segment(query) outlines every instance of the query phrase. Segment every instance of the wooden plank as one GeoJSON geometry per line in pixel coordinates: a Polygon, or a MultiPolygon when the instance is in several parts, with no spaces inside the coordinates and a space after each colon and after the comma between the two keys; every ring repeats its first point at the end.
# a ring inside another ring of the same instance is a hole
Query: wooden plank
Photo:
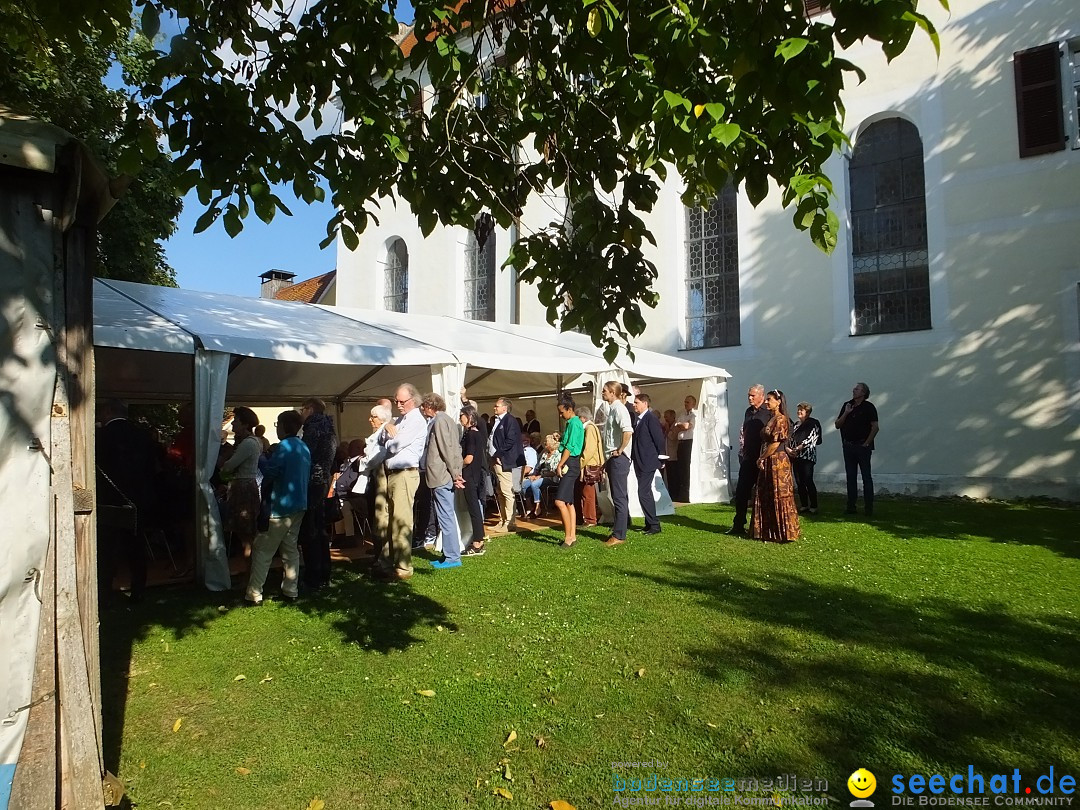
{"type": "Polygon", "coordinates": [[[9,807],[13,810],[51,810],[58,806],[57,759],[58,715],[55,633],[56,560],[53,546],[50,542],[40,584],[42,605],[35,662],[35,673],[27,726],[17,768],[14,775],[9,807]]]}
{"type": "MultiPolygon", "coordinates": [[[[68,370],[58,361],[50,430],[53,477],[53,541],[56,557],[56,650],[58,671],[60,779],[61,806],[67,810],[100,810],[103,804],[100,734],[91,693],[79,602],[73,483],[68,370]]],[[[66,324],[66,299],[62,272],[55,275],[52,324],[66,324]]],[[[56,229],[56,256],[63,256],[64,240],[56,229]]],[[[57,352],[63,352],[63,340],[57,340],[57,352]]]]}
{"type": "MultiPolygon", "coordinates": [[[[68,383],[67,394],[71,409],[70,418],[73,488],[92,491],[96,483],[94,447],[94,378],[92,332],[92,280],[86,254],[88,244],[92,244],[93,231],[78,222],[65,237],[67,262],[64,277],[66,323],[58,353],[58,364],[65,369],[68,383]]],[[[78,603],[98,745],[101,749],[101,694],[96,532],[96,521],[93,515],[76,513],[74,520],[78,603]]]]}

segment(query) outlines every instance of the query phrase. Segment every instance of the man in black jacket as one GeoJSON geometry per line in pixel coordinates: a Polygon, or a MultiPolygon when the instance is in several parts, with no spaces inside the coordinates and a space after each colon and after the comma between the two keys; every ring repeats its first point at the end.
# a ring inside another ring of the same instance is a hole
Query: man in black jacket
{"type": "Polygon", "coordinates": [[[301,438],[311,453],[311,474],[308,497],[308,507],[303,518],[299,538],[304,561],[304,583],[310,590],[318,590],[330,583],[330,539],[326,524],[325,509],[337,445],[337,438],[333,420],[325,412],[325,404],[321,399],[311,398],[304,402],[301,412],[303,426],[301,438]]]}
{"type": "Polygon", "coordinates": [[[489,438],[489,454],[498,485],[496,495],[499,508],[500,522],[494,527],[494,531],[515,531],[514,494],[512,488],[512,478],[514,468],[523,466],[525,461],[521,438],[521,427],[516,418],[511,415],[512,403],[508,398],[500,397],[494,405],[495,422],[489,438]]]}
{"type": "Polygon", "coordinates": [[[656,506],[653,494],[653,484],[656,473],[660,466],[660,456],[665,452],[666,444],[658,418],[651,410],[649,394],[637,393],[633,402],[633,408],[637,415],[631,452],[634,469],[638,484],[638,497],[644,516],[645,525],[643,530],[646,535],[660,534],[661,528],[656,512],[656,506]]]}
{"type": "Polygon", "coordinates": [[[735,495],[735,514],[732,527],[725,534],[745,537],[745,528],[749,504],[757,478],[758,469],[757,463],[761,450],[761,433],[769,418],[769,411],[764,407],[765,389],[762,384],[754,384],[748,390],[748,407],[744,414],[744,420],[740,429],[739,450],[739,472],[735,495]]]}

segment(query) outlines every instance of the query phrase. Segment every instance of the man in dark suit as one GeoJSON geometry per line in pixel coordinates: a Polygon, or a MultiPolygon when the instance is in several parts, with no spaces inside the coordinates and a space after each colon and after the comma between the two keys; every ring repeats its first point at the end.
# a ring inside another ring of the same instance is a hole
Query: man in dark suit
{"type": "Polygon", "coordinates": [[[498,483],[496,497],[499,507],[500,522],[494,527],[495,531],[516,531],[514,507],[514,494],[512,488],[514,468],[523,466],[525,461],[521,438],[521,426],[516,418],[511,415],[512,401],[501,396],[494,405],[495,422],[489,438],[489,453],[492,467],[498,483]]]}
{"type": "Polygon", "coordinates": [[[744,414],[744,421],[740,429],[738,458],[740,465],[735,494],[735,513],[732,526],[724,533],[736,536],[745,536],[747,515],[753,492],[757,480],[758,464],[762,442],[761,433],[770,418],[768,410],[764,407],[765,389],[762,384],[754,384],[748,390],[748,406],[744,414]]]}
{"type": "Polygon", "coordinates": [[[632,446],[632,460],[638,483],[638,498],[645,518],[644,534],[660,534],[661,528],[656,512],[656,506],[653,494],[653,483],[656,473],[660,466],[660,455],[664,454],[666,447],[665,439],[657,416],[652,412],[649,394],[638,393],[633,402],[633,408],[637,415],[632,446]]]}

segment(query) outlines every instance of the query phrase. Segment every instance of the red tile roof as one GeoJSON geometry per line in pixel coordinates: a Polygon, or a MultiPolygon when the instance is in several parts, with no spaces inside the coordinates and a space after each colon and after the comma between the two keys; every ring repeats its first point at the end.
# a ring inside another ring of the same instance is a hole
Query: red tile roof
{"type": "Polygon", "coordinates": [[[278,291],[274,298],[279,300],[298,301],[308,303],[319,303],[336,278],[336,270],[293,284],[278,291]]]}
{"type": "MultiPolygon", "coordinates": [[[[414,29],[410,28],[406,36],[400,41],[399,46],[404,56],[409,57],[412,50],[418,42],[414,29]]],[[[497,0],[494,5],[494,11],[497,16],[523,0],[497,0]]],[[[468,0],[457,0],[449,7],[454,13],[460,12],[462,8],[468,0]]],[[[436,33],[432,32],[427,35],[430,41],[436,37],[436,33]]],[[[465,25],[468,25],[467,20],[465,25]]]]}

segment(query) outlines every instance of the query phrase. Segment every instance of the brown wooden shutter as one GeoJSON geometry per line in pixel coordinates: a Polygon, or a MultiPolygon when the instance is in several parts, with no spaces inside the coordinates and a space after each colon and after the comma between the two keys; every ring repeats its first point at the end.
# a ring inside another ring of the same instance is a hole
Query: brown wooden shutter
{"type": "Polygon", "coordinates": [[[815,16],[827,11],[829,4],[829,0],[804,0],[804,9],[807,16],[815,16]]]}
{"type": "Polygon", "coordinates": [[[1014,68],[1020,157],[1027,157],[1061,150],[1065,148],[1065,136],[1061,80],[1060,51],[1056,42],[1046,45],[1014,53],[1014,68]]]}

